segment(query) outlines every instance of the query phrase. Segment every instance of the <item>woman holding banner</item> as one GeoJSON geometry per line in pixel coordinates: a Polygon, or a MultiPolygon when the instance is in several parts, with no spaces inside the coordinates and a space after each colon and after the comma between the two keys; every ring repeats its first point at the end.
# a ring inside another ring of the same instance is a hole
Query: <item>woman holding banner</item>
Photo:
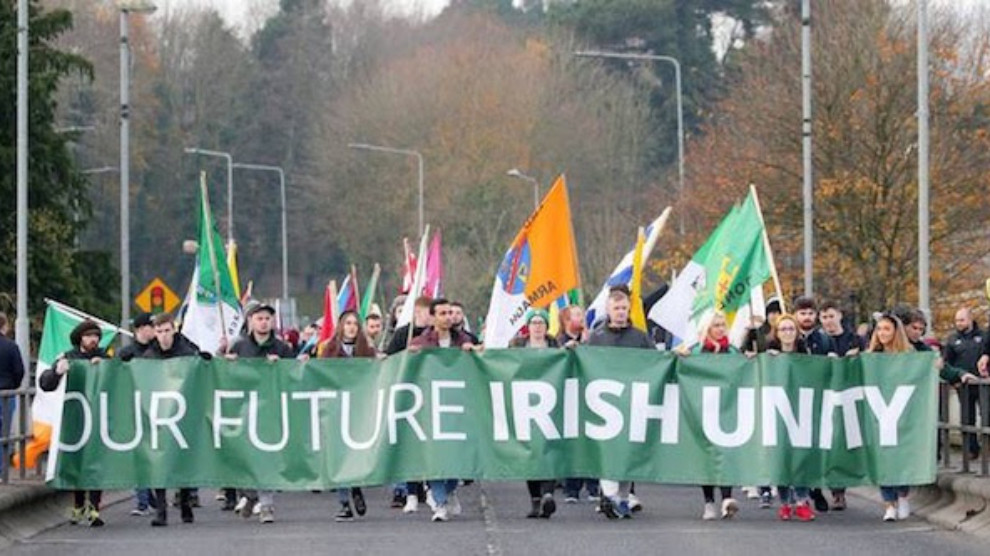
{"type": "MultiPolygon", "coordinates": [[[[690,350],[690,354],[709,353],[723,354],[728,353],[739,353],[738,349],[729,342],[727,320],[724,313],[716,310],[702,326],[699,342],[690,350]]],[[[731,519],[738,511],[738,502],[732,497],[732,486],[719,486],[722,500],[721,519],[731,519]]],[[[718,516],[715,503],[713,485],[702,485],[705,503],[702,520],[715,520],[718,516]]]]}
{"type": "MultiPolygon", "coordinates": [[[[339,318],[337,327],[333,336],[318,347],[319,356],[325,358],[349,358],[356,357],[373,358],[377,356],[378,352],[370,343],[362,327],[357,313],[353,310],[343,311],[339,318]]],[[[357,487],[350,488],[344,487],[337,490],[341,507],[335,517],[336,522],[353,522],[355,513],[359,516],[365,515],[367,507],[361,488],[357,487]]]]}
{"type": "MultiPolygon", "coordinates": [[[[810,489],[806,487],[782,485],[778,485],[778,491],[781,503],[778,513],[779,520],[788,521],[793,517],[802,522],[813,521],[816,517],[810,503],[810,489]]],[[[767,352],[773,355],[781,353],[805,353],[804,341],[799,337],[799,326],[795,317],[788,314],[780,315],[774,324],[771,338],[767,345],[767,352]]]]}
{"type": "MultiPolygon", "coordinates": [[[[526,316],[527,337],[516,338],[511,344],[511,348],[523,348],[542,349],[559,347],[557,341],[552,337],[548,335],[549,323],[549,313],[542,309],[530,309],[526,316]]],[[[526,518],[549,518],[556,510],[556,504],[553,493],[556,481],[552,479],[548,480],[527,480],[526,482],[531,500],[531,509],[526,518]]]]}

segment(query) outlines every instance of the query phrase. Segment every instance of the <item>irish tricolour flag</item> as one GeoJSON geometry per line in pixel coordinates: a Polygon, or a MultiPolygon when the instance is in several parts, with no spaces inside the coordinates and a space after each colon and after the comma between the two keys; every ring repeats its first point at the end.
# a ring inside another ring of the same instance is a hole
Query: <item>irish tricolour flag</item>
{"type": "Polygon", "coordinates": [[[181,333],[203,351],[215,353],[221,345],[221,339],[226,338],[230,341],[237,337],[242,321],[241,309],[224,252],[222,239],[215,226],[210,207],[204,174],[201,185],[201,193],[198,258],[187,300],[187,308],[183,320],[181,333]]]}

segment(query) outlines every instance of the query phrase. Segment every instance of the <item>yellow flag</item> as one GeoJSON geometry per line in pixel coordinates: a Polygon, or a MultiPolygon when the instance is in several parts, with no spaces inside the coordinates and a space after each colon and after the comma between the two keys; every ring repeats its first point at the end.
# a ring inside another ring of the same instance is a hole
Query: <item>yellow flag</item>
{"type": "Polygon", "coordinates": [[[227,250],[227,263],[235,294],[239,300],[241,297],[241,291],[240,287],[237,263],[237,250],[236,243],[232,240],[228,243],[227,250]]]}
{"type": "Polygon", "coordinates": [[[549,306],[549,315],[550,321],[548,324],[548,336],[555,337],[559,335],[560,329],[560,312],[556,301],[549,306]]]}
{"type": "Polygon", "coordinates": [[[630,319],[632,326],[645,332],[647,328],[645,315],[642,302],[642,278],[643,252],[645,241],[645,236],[643,228],[639,227],[638,234],[634,253],[633,264],[633,269],[631,285],[631,302],[630,319]]]}

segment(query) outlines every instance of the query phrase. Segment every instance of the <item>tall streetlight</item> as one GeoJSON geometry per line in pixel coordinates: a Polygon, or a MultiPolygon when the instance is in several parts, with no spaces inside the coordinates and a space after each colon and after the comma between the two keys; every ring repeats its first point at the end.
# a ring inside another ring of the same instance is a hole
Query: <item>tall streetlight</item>
{"type": "Polygon", "coordinates": [[[534,178],[522,172],[518,168],[513,168],[506,172],[508,176],[529,182],[533,185],[534,191],[534,212],[539,206],[539,182],[534,178]]]}
{"type": "MultiPolygon", "coordinates": [[[[17,214],[16,219],[17,234],[16,243],[16,264],[17,268],[16,287],[16,303],[15,334],[25,368],[28,368],[30,360],[30,333],[28,311],[28,183],[28,102],[29,4],[28,0],[19,0],[17,7],[17,46],[18,50],[17,69],[17,96],[16,195],[17,214]]],[[[29,373],[25,373],[23,385],[27,383],[29,373]]]]}
{"type": "MultiPolygon", "coordinates": [[[[685,164],[684,153],[684,140],[685,136],[684,129],[683,92],[681,66],[679,60],[671,56],[635,53],[623,53],[604,51],[578,51],[574,53],[577,57],[606,58],[630,60],[653,61],[667,62],[673,65],[675,74],[678,139],[678,197],[682,196],[684,189],[685,164]]],[[[684,234],[683,220],[682,217],[679,221],[679,233],[684,234]]]]}
{"type": "Polygon", "coordinates": [[[364,150],[416,157],[418,162],[418,224],[419,236],[422,237],[424,230],[424,166],[422,154],[415,150],[400,149],[382,146],[359,143],[351,143],[347,146],[352,149],[360,150],[364,150]]]}
{"type": "Polygon", "coordinates": [[[918,50],[917,69],[918,77],[918,109],[917,113],[919,133],[918,138],[918,170],[919,192],[918,196],[919,286],[919,306],[931,324],[930,293],[930,270],[929,251],[930,247],[929,194],[929,72],[927,18],[927,0],[917,0],[917,8],[918,28],[917,32],[918,50]]]}
{"type": "Polygon", "coordinates": [[[286,191],[284,171],[281,167],[268,165],[240,163],[233,163],[232,167],[246,170],[267,171],[272,171],[277,173],[280,181],[281,201],[281,224],[282,246],[282,298],[287,302],[289,298],[288,285],[288,264],[287,229],[286,191]]]}
{"type": "Polygon", "coordinates": [[[189,154],[216,157],[225,159],[227,164],[227,231],[228,247],[234,243],[233,236],[233,163],[231,154],[226,152],[203,149],[192,147],[194,148],[185,148],[184,153],[189,154]]]}
{"type": "Polygon", "coordinates": [[[128,21],[130,13],[152,13],[157,7],[149,0],[117,0],[116,4],[120,14],[120,178],[120,230],[121,258],[120,281],[121,309],[121,328],[129,329],[131,299],[130,290],[129,201],[130,157],[129,147],[130,115],[130,54],[128,21]]]}
{"type": "Polygon", "coordinates": [[[812,142],[813,138],[812,99],[811,15],[810,0],[802,0],[801,14],[802,28],[802,139],[803,161],[803,185],[802,189],[803,207],[803,233],[804,295],[809,297],[813,296],[813,246],[813,175],[812,142]]]}

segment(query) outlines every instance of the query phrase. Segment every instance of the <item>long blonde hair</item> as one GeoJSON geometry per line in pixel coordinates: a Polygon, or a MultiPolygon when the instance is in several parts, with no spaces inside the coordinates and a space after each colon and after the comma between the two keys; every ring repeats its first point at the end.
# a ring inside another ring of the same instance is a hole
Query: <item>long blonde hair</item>
{"type": "Polygon", "coordinates": [[[878,327],[875,326],[873,333],[871,336],[867,352],[900,353],[913,351],[914,348],[908,339],[902,321],[896,316],[886,312],[877,319],[877,326],[882,321],[887,321],[894,325],[894,335],[890,349],[888,351],[881,343],[878,336],[878,327]]]}

